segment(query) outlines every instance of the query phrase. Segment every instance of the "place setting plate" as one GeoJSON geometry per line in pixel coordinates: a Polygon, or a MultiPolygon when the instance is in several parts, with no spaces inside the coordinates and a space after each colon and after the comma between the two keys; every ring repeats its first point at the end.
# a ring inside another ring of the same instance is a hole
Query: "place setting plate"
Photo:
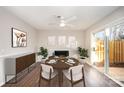
{"type": "Polygon", "coordinates": [[[67,60],[69,61],[65,62],[66,64],[71,65],[75,64],[75,61],[71,60],[67,60]]]}
{"type": "Polygon", "coordinates": [[[53,64],[57,62],[55,60],[51,60],[46,63],[51,64],[53,64]]]}

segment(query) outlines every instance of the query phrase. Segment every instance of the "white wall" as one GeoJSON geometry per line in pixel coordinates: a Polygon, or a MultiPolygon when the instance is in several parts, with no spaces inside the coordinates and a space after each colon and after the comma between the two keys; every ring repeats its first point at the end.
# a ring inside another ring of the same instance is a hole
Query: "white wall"
{"type": "Polygon", "coordinates": [[[124,17],[124,7],[121,7],[119,8],[115,11],[109,15],[107,16],[106,17],[95,24],[87,30],[85,32],[85,48],[88,48],[90,52],[91,48],[91,34],[94,32],[98,31],[102,29],[109,24],[113,23],[113,21],[115,21],[119,19],[124,17]]]}
{"type": "Polygon", "coordinates": [[[38,48],[41,46],[48,48],[49,52],[49,55],[52,55],[53,51],[56,50],[69,50],[70,54],[70,56],[75,56],[73,55],[77,54],[77,48],[79,46],[84,47],[84,36],[83,31],[79,31],[65,30],[52,30],[50,31],[46,30],[42,30],[44,31],[39,31],[38,36],[38,48]],[[77,43],[77,47],[74,47],[71,45],[72,46],[67,45],[69,44],[69,37],[71,36],[75,37],[77,43]],[[60,46],[58,41],[60,36],[65,36],[66,40],[65,38],[65,45],[60,46]],[[55,36],[55,45],[49,45],[48,38],[50,36],[55,36]]]}
{"type": "Polygon", "coordinates": [[[36,33],[35,29],[34,29],[30,26],[15,16],[7,11],[0,7],[0,85],[4,83],[4,71],[3,64],[4,66],[3,62],[4,64],[3,60],[4,60],[3,58],[8,56],[10,55],[23,54],[21,53],[34,52],[36,49],[36,33]],[[13,27],[19,29],[23,31],[27,32],[27,47],[21,48],[12,48],[11,45],[11,37],[12,39],[11,32],[11,28],[13,27]]]}

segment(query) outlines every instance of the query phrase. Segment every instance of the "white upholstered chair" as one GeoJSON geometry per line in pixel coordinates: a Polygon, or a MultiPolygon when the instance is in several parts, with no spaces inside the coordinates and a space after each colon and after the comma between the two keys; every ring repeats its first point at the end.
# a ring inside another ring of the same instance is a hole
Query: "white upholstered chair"
{"type": "Polygon", "coordinates": [[[85,87],[85,83],[84,72],[84,65],[79,65],[77,66],[71,67],[67,70],[64,70],[63,73],[66,77],[66,78],[70,80],[68,81],[71,81],[71,84],[72,86],[76,83],[82,80],[83,80],[84,84],[85,87]]]}
{"type": "Polygon", "coordinates": [[[58,74],[56,70],[54,70],[52,66],[44,64],[41,64],[40,76],[39,83],[39,87],[40,85],[41,78],[49,81],[49,85],[52,78],[53,78],[58,74]]]}

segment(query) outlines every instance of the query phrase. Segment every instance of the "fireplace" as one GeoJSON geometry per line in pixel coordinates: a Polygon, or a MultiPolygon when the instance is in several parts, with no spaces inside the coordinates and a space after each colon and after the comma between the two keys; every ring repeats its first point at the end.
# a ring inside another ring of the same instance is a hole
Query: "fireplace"
{"type": "Polygon", "coordinates": [[[65,57],[69,56],[69,51],[60,50],[56,50],[55,52],[54,50],[54,55],[57,56],[65,56],[65,57]]]}

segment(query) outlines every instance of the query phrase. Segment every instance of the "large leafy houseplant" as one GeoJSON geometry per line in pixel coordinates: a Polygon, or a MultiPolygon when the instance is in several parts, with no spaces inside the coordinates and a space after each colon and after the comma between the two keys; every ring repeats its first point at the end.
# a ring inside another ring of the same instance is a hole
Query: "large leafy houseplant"
{"type": "Polygon", "coordinates": [[[83,48],[79,47],[78,46],[78,51],[81,59],[86,59],[84,58],[88,57],[88,49],[83,48]]]}
{"type": "Polygon", "coordinates": [[[41,55],[43,60],[44,59],[48,56],[48,50],[46,48],[42,47],[40,47],[40,52],[39,50],[38,55],[41,55]]]}

